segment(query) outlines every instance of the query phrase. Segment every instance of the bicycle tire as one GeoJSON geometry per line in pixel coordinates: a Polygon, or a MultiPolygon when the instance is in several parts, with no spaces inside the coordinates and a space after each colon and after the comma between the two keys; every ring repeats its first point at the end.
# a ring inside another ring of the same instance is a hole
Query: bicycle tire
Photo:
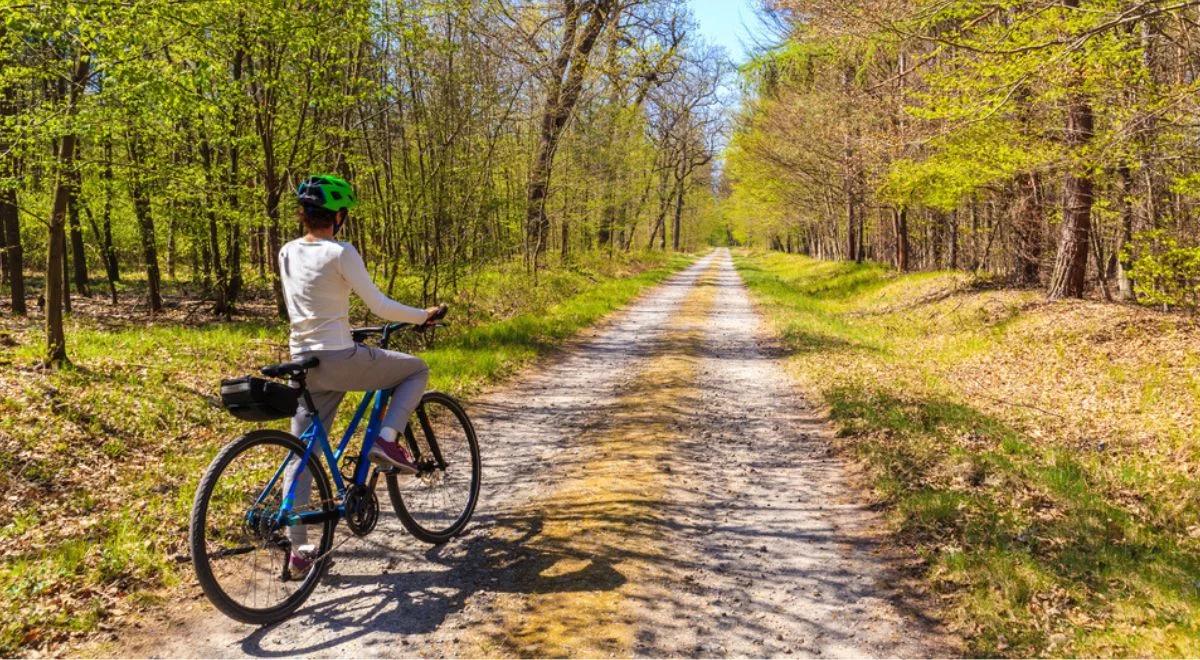
{"type": "MultiPolygon", "coordinates": [[[[480,489],[481,473],[481,463],[477,437],[473,426],[463,407],[452,397],[442,392],[432,391],[423,395],[420,406],[439,405],[449,410],[461,428],[467,447],[470,460],[470,480],[467,499],[457,518],[449,525],[440,529],[433,529],[419,521],[405,500],[398,477],[393,474],[387,474],[387,483],[390,499],[396,514],[403,525],[415,538],[426,543],[437,545],[444,543],[462,533],[469,521],[477,504],[480,489]]],[[[405,479],[416,479],[414,476],[405,479]]]]}
{"type": "MultiPolygon", "coordinates": [[[[337,520],[332,518],[323,523],[322,540],[317,549],[319,560],[296,591],[279,605],[265,608],[247,607],[228,594],[214,573],[208,552],[206,520],[213,492],[225,470],[238,456],[249,450],[262,445],[275,445],[301,456],[305,446],[293,435],[278,430],[258,430],[246,434],[227,444],[211,462],[197,488],[190,519],[189,542],[193,565],[202,590],[217,609],[234,620],[255,625],[265,625],[283,620],[303,604],[315,589],[328,566],[328,556],[332,543],[337,520]]],[[[319,496],[323,511],[335,508],[329,477],[311,455],[307,467],[311,472],[316,490],[312,495],[319,496]]]]}

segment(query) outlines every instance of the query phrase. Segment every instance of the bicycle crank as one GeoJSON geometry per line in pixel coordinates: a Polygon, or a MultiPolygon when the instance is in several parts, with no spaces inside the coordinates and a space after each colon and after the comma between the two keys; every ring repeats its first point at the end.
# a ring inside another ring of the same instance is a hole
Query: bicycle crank
{"type": "Polygon", "coordinates": [[[344,501],[345,521],[351,532],[360,537],[368,535],[375,527],[379,518],[379,505],[377,497],[373,489],[361,484],[354,484],[347,490],[344,501]]]}

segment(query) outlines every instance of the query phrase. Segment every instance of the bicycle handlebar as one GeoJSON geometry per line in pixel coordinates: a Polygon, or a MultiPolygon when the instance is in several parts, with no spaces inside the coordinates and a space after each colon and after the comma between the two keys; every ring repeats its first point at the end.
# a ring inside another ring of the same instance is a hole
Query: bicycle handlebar
{"type": "Polygon", "coordinates": [[[374,326],[355,328],[351,331],[353,342],[358,343],[371,336],[381,336],[385,340],[398,331],[407,329],[416,332],[422,332],[431,327],[445,327],[445,323],[438,323],[448,314],[448,305],[443,302],[424,324],[401,323],[401,322],[390,323],[380,326],[374,326]]]}

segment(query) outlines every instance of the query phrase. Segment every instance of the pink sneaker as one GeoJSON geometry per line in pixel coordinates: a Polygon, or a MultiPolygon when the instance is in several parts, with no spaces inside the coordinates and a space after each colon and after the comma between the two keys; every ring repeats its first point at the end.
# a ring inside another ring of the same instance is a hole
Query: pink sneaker
{"type": "Polygon", "coordinates": [[[290,571],[294,577],[300,577],[308,573],[314,563],[313,556],[315,553],[315,546],[309,545],[303,545],[290,552],[289,561],[289,565],[290,571]]]}
{"type": "Polygon", "coordinates": [[[368,454],[368,460],[382,467],[393,469],[402,474],[416,474],[418,470],[408,451],[397,442],[377,439],[368,454]]]}

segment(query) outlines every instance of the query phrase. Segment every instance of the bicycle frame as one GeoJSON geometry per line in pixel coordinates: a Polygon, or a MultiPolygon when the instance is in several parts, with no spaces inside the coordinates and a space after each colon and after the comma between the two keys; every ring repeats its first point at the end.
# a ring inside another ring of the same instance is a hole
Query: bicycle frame
{"type": "MultiPolygon", "coordinates": [[[[300,439],[305,445],[305,449],[285,494],[275,520],[277,525],[286,526],[318,524],[332,517],[341,518],[345,513],[344,502],[347,486],[338,465],[370,406],[371,410],[365,431],[362,450],[350,485],[366,485],[370,480],[367,475],[375,468],[365,459],[379,434],[383,411],[391,393],[387,391],[374,391],[365,393],[336,450],[332,449],[325,429],[309,393],[305,388],[304,395],[310,422],[300,439]],[[292,512],[299,475],[306,469],[309,459],[318,448],[325,460],[336,487],[338,503],[333,511],[307,511],[296,514],[292,512]]],[[[293,457],[289,456],[282,463],[255,502],[256,507],[265,499],[293,462],[293,457]]]]}
{"type": "MultiPolygon", "coordinates": [[[[309,412],[309,425],[299,438],[305,445],[305,450],[275,518],[275,524],[281,526],[319,524],[332,518],[339,519],[345,516],[345,496],[348,489],[338,465],[369,406],[371,411],[364,434],[362,449],[350,486],[372,484],[378,471],[366,458],[379,434],[383,413],[390,396],[390,390],[366,391],[336,450],[332,449],[310,393],[305,385],[303,391],[306,408],[309,412]],[[332,511],[308,511],[297,514],[292,512],[298,476],[306,469],[309,460],[318,446],[336,486],[338,504],[332,511]]],[[[445,469],[446,465],[422,407],[418,405],[416,412],[425,437],[429,438],[434,464],[438,469],[445,469]]],[[[253,517],[257,508],[285,474],[292,459],[288,456],[260,494],[247,517],[253,517]]],[[[386,349],[392,333],[406,324],[392,324],[383,327],[380,347],[386,349]]],[[[416,459],[420,459],[420,453],[410,428],[406,425],[404,432],[416,459]]]]}

